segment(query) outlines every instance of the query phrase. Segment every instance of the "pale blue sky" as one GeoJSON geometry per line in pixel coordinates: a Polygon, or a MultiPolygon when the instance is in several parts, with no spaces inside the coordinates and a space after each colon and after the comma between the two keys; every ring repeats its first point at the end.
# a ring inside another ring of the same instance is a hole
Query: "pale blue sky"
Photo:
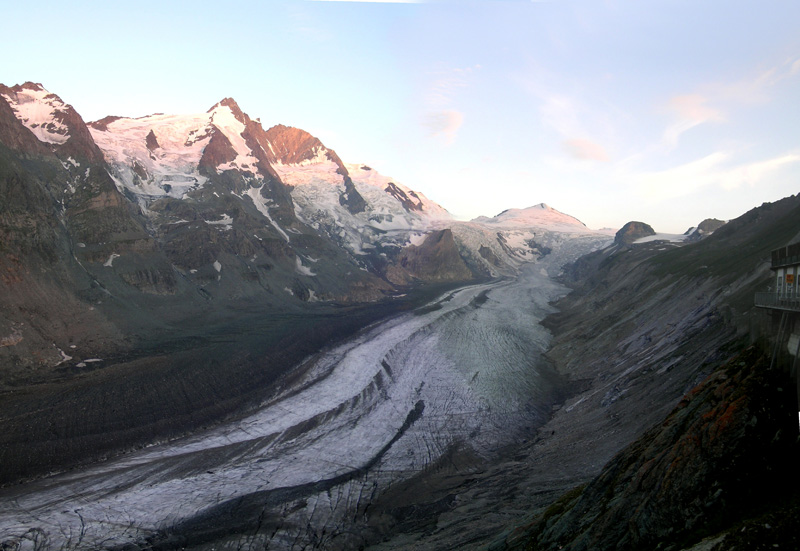
{"type": "Polygon", "coordinates": [[[0,23],[0,42],[6,55],[0,67],[0,82],[11,85],[29,80],[40,82],[91,121],[109,114],[139,116],[155,112],[184,113],[204,111],[223,97],[234,96],[244,111],[267,127],[279,123],[300,127],[319,137],[347,162],[363,162],[434,199],[459,217],[470,218],[545,202],[584,221],[589,227],[618,227],[632,219],[648,222],[658,231],[681,232],[707,217],[732,218],[757,205],[800,192],[800,2],[592,1],[436,1],[416,4],[363,2],[162,2],[63,2],[6,3],[0,23]]]}

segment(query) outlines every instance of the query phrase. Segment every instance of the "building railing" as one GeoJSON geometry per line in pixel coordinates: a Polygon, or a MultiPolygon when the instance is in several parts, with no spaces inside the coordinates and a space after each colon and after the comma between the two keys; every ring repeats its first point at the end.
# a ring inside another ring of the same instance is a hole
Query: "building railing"
{"type": "Polygon", "coordinates": [[[755,295],[755,306],[783,310],[800,311],[800,296],[783,294],[775,292],[757,292],[755,295]]]}

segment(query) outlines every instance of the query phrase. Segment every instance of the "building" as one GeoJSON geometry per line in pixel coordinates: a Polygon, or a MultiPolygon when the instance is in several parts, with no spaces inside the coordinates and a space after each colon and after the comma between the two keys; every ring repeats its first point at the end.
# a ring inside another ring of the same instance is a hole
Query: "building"
{"type": "MultiPolygon", "coordinates": [[[[798,363],[800,356],[800,242],[772,251],[771,270],[775,273],[774,284],[765,292],[756,293],[755,306],[769,309],[775,314],[781,313],[771,363],[775,364],[779,357],[780,349],[784,346],[789,355],[789,376],[795,380],[797,402],[800,404],[800,375],[798,371],[798,363]]],[[[772,319],[777,321],[777,315],[772,319]]]]}
{"type": "Polygon", "coordinates": [[[772,251],[772,261],[771,268],[775,273],[774,283],[767,292],[756,293],[755,306],[791,312],[800,312],[800,242],[776,250],[772,251]]]}

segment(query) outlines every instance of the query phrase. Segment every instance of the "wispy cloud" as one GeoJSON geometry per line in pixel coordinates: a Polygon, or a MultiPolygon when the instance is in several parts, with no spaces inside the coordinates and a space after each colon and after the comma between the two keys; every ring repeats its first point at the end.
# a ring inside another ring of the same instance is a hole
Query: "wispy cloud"
{"type": "Polygon", "coordinates": [[[710,187],[716,187],[726,191],[732,191],[744,186],[754,186],[763,182],[773,172],[787,165],[800,162],[800,154],[793,152],[765,160],[731,166],[729,162],[736,158],[733,152],[716,152],[699,159],[662,171],[629,174],[626,179],[637,189],[638,194],[647,200],[658,201],[689,196],[710,187]]]}
{"type": "Polygon", "coordinates": [[[604,147],[596,143],[586,139],[575,138],[566,140],[561,143],[567,153],[574,158],[581,160],[591,160],[605,162],[609,161],[608,155],[604,147]]]}
{"type": "Polygon", "coordinates": [[[443,139],[446,146],[454,143],[464,121],[464,112],[458,108],[458,99],[459,91],[469,86],[470,80],[474,72],[480,70],[480,64],[468,67],[452,68],[431,73],[433,79],[423,96],[426,107],[426,112],[422,118],[421,124],[426,129],[429,136],[443,139]]]}
{"type": "Polygon", "coordinates": [[[586,129],[581,116],[587,112],[585,108],[572,99],[563,95],[551,93],[546,93],[541,96],[542,102],[539,108],[541,119],[544,124],[557,132],[563,139],[561,143],[563,149],[571,158],[583,161],[590,160],[605,162],[609,161],[609,156],[605,147],[596,141],[585,137],[592,134],[586,129]]]}
{"type": "Polygon", "coordinates": [[[757,72],[748,78],[726,82],[711,82],[698,86],[697,93],[675,95],[668,102],[667,108],[677,119],[664,130],[661,143],[668,150],[674,149],[685,132],[706,123],[724,122],[729,119],[719,106],[724,106],[735,112],[736,106],[744,104],[763,103],[769,100],[773,88],[790,78],[800,74],[800,59],[791,57],[779,64],[757,72]]]}
{"type": "Polygon", "coordinates": [[[779,64],[762,70],[752,77],[730,82],[716,83],[711,83],[703,87],[703,92],[708,95],[713,96],[723,101],[731,101],[741,103],[761,103],[769,101],[771,89],[788,79],[800,75],[800,58],[790,57],[779,64]]]}
{"type": "Polygon", "coordinates": [[[796,153],[790,153],[764,161],[752,163],[732,168],[720,176],[720,186],[727,191],[735,190],[743,186],[747,186],[752,187],[757,185],[771,173],[786,165],[800,162],[800,154],[796,153]]]}
{"type": "Polygon", "coordinates": [[[676,147],[681,135],[691,129],[707,122],[720,122],[726,120],[721,111],[709,106],[709,98],[699,94],[689,94],[673,96],[669,102],[669,108],[679,119],[664,130],[663,141],[668,148],[676,147]]]}
{"type": "Polygon", "coordinates": [[[433,73],[434,79],[430,85],[425,98],[426,103],[430,106],[435,107],[446,107],[453,103],[458,91],[468,86],[469,79],[473,73],[481,68],[479,64],[474,66],[461,68],[453,68],[446,70],[433,73]]]}
{"type": "Polygon", "coordinates": [[[447,145],[454,143],[458,132],[463,123],[464,117],[460,111],[454,110],[442,110],[444,111],[433,112],[428,114],[422,124],[428,128],[430,137],[442,137],[447,145]]]}

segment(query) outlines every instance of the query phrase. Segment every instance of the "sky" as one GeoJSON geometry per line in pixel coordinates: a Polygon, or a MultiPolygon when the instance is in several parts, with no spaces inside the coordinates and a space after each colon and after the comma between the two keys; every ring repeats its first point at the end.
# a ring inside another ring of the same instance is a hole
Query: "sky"
{"type": "Polygon", "coordinates": [[[706,218],[732,219],[757,206],[797,193],[800,183],[800,2],[552,0],[433,0],[426,2],[313,0],[242,2],[119,1],[113,2],[6,2],[0,22],[0,43],[5,53],[0,68],[0,82],[10,85],[34,80],[69,103],[88,121],[108,115],[133,116],[204,112],[224,97],[234,97],[242,109],[266,127],[282,123],[309,131],[347,162],[365,164],[428,196],[462,220],[543,203],[578,218],[591,228],[618,228],[630,220],[644,221],[660,232],[681,233],[706,218]]]}

